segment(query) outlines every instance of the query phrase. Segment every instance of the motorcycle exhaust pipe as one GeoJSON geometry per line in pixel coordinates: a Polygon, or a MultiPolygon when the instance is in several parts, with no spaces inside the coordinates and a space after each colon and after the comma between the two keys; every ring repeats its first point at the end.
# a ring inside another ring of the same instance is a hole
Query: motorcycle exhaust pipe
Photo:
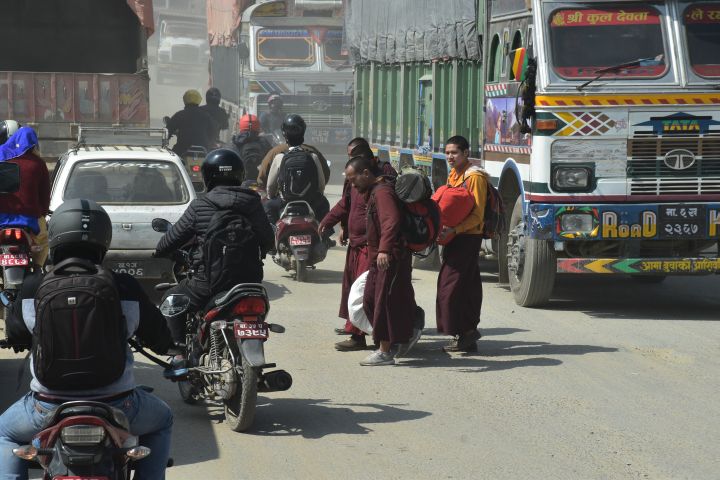
{"type": "Polygon", "coordinates": [[[276,370],[263,375],[259,385],[259,391],[266,392],[287,391],[292,385],[292,378],[290,374],[283,370],[276,370]]]}

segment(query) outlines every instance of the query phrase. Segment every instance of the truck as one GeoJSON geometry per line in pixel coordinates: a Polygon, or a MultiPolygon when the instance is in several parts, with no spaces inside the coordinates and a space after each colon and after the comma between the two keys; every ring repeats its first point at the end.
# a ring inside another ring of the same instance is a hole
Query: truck
{"type": "MultiPolygon", "coordinates": [[[[245,113],[259,115],[268,110],[267,100],[272,95],[280,95],[284,104],[283,112],[301,114],[308,125],[306,142],[318,145],[345,145],[352,132],[351,114],[353,74],[344,48],[343,17],[343,0],[274,0],[255,3],[238,1],[208,0],[208,23],[211,57],[211,85],[220,89],[223,95],[223,106],[229,113],[231,127],[245,113]]],[[[226,132],[228,142],[233,132],[226,132]]]]}
{"type": "Polygon", "coordinates": [[[153,12],[150,0],[22,0],[14,0],[5,5],[0,20],[0,36],[8,47],[0,60],[0,118],[16,120],[35,129],[40,139],[40,154],[52,163],[76,141],[79,124],[138,127],[147,127],[149,123],[149,79],[147,71],[147,38],[153,33],[153,12]]]}
{"type": "Polygon", "coordinates": [[[355,134],[369,138],[379,157],[425,170],[435,186],[445,183],[449,170],[443,154],[444,140],[457,133],[470,139],[472,161],[486,170],[504,200],[508,230],[484,248],[497,257],[500,283],[509,283],[516,303],[529,308],[545,304],[551,297],[557,274],[593,274],[627,276],[640,283],[661,283],[667,276],[717,274],[720,270],[718,251],[720,228],[720,2],[675,0],[653,1],[449,0],[412,15],[413,0],[352,0],[346,14],[348,45],[355,72],[355,134]]]}
{"type": "Polygon", "coordinates": [[[163,14],[158,16],[158,28],[157,67],[156,82],[161,85],[175,79],[180,79],[184,80],[207,76],[208,63],[210,55],[207,32],[207,26],[205,18],[173,14],[163,14]]]}

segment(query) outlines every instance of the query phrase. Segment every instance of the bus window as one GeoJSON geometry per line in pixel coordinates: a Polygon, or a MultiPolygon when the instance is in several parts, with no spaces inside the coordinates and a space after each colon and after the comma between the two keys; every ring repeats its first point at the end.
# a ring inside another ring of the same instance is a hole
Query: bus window
{"type": "Polygon", "coordinates": [[[285,29],[281,30],[269,29],[263,29],[258,32],[257,43],[257,59],[260,64],[266,66],[312,66],[315,62],[314,43],[306,29],[285,29]]]}
{"type": "Polygon", "coordinates": [[[683,15],[687,41],[690,65],[695,74],[703,77],[714,78],[720,78],[720,3],[703,3],[701,4],[694,4],[686,8],[683,15]]]}
{"type": "MultiPolygon", "coordinates": [[[[520,31],[519,30],[514,34],[512,45],[510,50],[513,51],[517,49],[522,48],[522,35],[520,31]]],[[[509,76],[510,80],[515,80],[514,75],[512,69],[510,69],[509,76]]]]}
{"type": "Polygon", "coordinates": [[[488,82],[497,82],[500,80],[501,68],[501,63],[502,50],[500,44],[500,37],[496,34],[493,38],[491,43],[490,52],[491,53],[488,71],[488,82]]]}

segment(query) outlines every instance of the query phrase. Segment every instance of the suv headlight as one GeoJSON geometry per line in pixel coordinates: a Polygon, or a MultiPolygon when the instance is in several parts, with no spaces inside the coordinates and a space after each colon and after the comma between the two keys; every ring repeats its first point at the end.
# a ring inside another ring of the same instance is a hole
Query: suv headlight
{"type": "Polygon", "coordinates": [[[555,167],[552,175],[553,189],[558,191],[575,192],[583,192],[591,190],[592,178],[592,171],[589,167],[567,166],[555,167]]]}

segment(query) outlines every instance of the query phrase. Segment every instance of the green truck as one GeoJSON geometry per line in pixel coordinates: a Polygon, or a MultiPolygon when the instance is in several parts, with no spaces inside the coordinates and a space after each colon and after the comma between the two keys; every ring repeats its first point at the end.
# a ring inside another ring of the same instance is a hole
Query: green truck
{"type": "Polygon", "coordinates": [[[472,161],[485,169],[502,195],[507,211],[508,228],[499,239],[485,244],[485,251],[497,257],[500,282],[509,283],[518,305],[540,306],[550,299],[557,274],[623,275],[644,283],[660,283],[668,276],[720,273],[720,91],[720,0],[599,1],[519,0],[352,0],[346,10],[346,41],[355,73],[354,113],[355,133],[370,140],[379,156],[399,166],[413,165],[426,171],[435,187],[445,183],[448,173],[443,142],[455,133],[470,139],[472,161]]]}

